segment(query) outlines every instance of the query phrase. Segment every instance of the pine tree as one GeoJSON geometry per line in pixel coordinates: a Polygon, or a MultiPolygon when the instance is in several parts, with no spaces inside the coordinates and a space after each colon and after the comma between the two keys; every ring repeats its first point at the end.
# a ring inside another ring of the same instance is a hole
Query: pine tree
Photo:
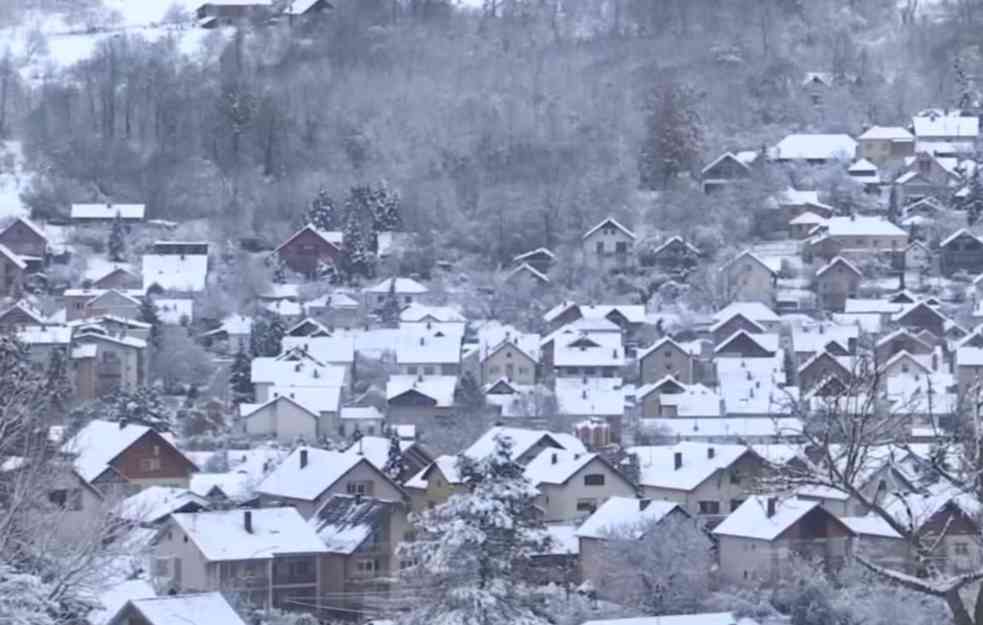
{"type": "Polygon", "coordinates": [[[401,444],[396,427],[391,427],[389,434],[389,444],[386,463],[383,468],[383,472],[393,480],[398,480],[401,475],[407,470],[407,465],[402,453],[401,444]]]}
{"type": "Polygon", "coordinates": [[[142,298],[138,312],[141,321],[150,325],[148,341],[156,349],[160,349],[161,339],[161,328],[162,324],[156,306],[152,297],[148,293],[142,298]]]}
{"type": "Polygon", "coordinates": [[[390,283],[386,298],[382,305],[380,312],[380,317],[382,322],[386,327],[395,328],[399,327],[401,308],[395,291],[396,279],[395,276],[390,279],[390,283]]]}
{"type": "Polygon", "coordinates": [[[519,587],[522,568],[531,554],[543,551],[549,543],[534,502],[538,492],[524,476],[522,466],[512,460],[512,441],[499,435],[495,440],[495,450],[486,458],[476,461],[461,456],[458,461],[458,469],[468,490],[467,494],[453,496],[445,503],[421,514],[416,520],[421,540],[403,545],[401,551],[405,558],[421,563],[411,570],[412,582],[420,582],[427,591],[414,594],[414,608],[399,619],[399,625],[459,625],[463,623],[480,623],[486,625],[544,625],[548,620],[537,614],[528,597],[519,587]]]}
{"type": "Polygon", "coordinates": [[[126,423],[135,423],[149,426],[160,432],[172,432],[175,421],[174,416],[163,402],[157,389],[153,387],[139,387],[131,392],[119,388],[101,401],[104,407],[104,419],[126,423]]]}
{"type": "Polygon", "coordinates": [[[688,86],[666,79],[653,89],[645,106],[645,132],[638,165],[641,187],[648,189],[664,188],[679,174],[689,169],[699,157],[702,140],[702,126],[695,108],[696,96],[688,86]]]}
{"type": "Polygon", "coordinates": [[[369,277],[370,271],[369,251],[365,237],[362,220],[364,214],[361,207],[365,206],[364,196],[367,192],[367,187],[354,187],[346,207],[346,218],[343,233],[342,249],[339,258],[339,267],[344,278],[349,284],[356,284],[362,278],[369,277]]]}
{"type": "Polygon", "coordinates": [[[980,162],[976,162],[974,168],[968,189],[968,194],[961,203],[961,207],[966,211],[968,226],[974,226],[983,214],[983,181],[981,177],[983,174],[980,170],[980,162]]]}
{"type": "Polygon", "coordinates": [[[254,390],[251,380],[251,360],[241,347],[236,354],[230,369],[229,383],[234,404],[253,402],[254,390]]]}
{"type": "Polygon", "coordinates": [[[403,225],[400,210],[400,196],[394,191],[389,189],[384,182],[369,193],[373,229],[375,233],[401,230],[403,225]]]}
{"type": "Polygon", "coordinates": [[[250,329],[249,342],[249,352],[253,358],[266,356],[267,337],[269,333],[269,321],[265,315],[257,315],[254,319],[250,329]]]}
{"type": "Polygon", "coordinates": [[[72,396],[72,387],[68,372],[65,353],[59,349],[53,349],[50,354],[46,372],[45,393],[53,410],[58,414],[64,414],[66,404],[72,396]]]}
{"type": "Polygon", "coordinates": [[[340,221],[338,213],[333,200],[325,187],[322,187],[312,201],[306,216],[306,222],[318,230],[327,231],[334,231],[338,229],[340,225],[340,221]]]}
{"type": "Polygon", "coordinates": [[[897,185],[891,185],[889,194],[888,211],[888,220],[892,223],[896,225],[900,224],[901,220],[901,212],[897,192],[897,185]]]}
{"type": "Polygon", "coordinates": [[[457,397],[457,402],[464,408],[472,411],[479,410],[485,406],[486,402],[485,396],[480,385],[474,375],[471,371],[467,371],[461,376],[459,385],[456,393],[457,397]]]}
{"type": "Polygon", "coordinates": [[[265,346],[265,354],[268,356],[278,356],[282,351],[282,342],[287,330],[286,324],[281,316],[274,311],[269,314],[269,324],[266,338],[264,342],[265,346]]]}
{"type": "Polygon", "coordinates": [[[122,262],[125,258],[125,229],[120,214],[117,213],[112,224],[112,228],[108,239],[107,246],[109,258],[113,262],[122,262]]]}

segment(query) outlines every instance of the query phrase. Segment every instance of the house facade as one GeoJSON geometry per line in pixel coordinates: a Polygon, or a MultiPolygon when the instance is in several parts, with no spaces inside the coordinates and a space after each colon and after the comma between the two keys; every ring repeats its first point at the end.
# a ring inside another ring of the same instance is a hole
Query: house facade
{"type": "Polygon", "coordinates": [[[634,265],[634,246],[637,235],[614,219],[609,217],[589,230],[582,236],[582,245],[585,263],[589,266],[605,270],[628,267],[634,265]]]}
{"type": "Polygon", "coordinates": [[[639,354],[638,359],[640,376],[640,381],[642,385],[655,383],[666,376],[671,376],[683,384],[691,384],[695,382],[695,375],[694,371],[696,358],[685,348],[670,337],[664,337],[639,354]]]}
{"type": "Polygon", "coordinates": [[[274,252],[290,270],[310,278],[317,276],[320,267],[326,264],[333,266],[340,252],[341,240],[340,233],[320,231],[310,225],[306,225],[281,244],[274,252]]]}

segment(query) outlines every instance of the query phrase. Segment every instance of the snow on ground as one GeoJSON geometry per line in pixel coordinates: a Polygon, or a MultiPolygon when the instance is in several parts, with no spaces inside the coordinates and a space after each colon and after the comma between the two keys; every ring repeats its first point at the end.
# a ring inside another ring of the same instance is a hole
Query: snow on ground
{"type": "Polygon", "coordinates": [[[103,0],[103,4],[106,8],[115,12],[120,16],[122,26],[127,27],[155,26],[161,24],[170,12],[173,6],[189,14],[202,4],[202,0],[103,0]]]}
{"type": "Polygon", "coordinates": [[[20,217],[27,217],[29,212],[20,199],[20,195],[30,180],[30,175],[24,171],[24,157],[21,143],[17,141],[8,141],[0,144],[0,219],[20,217]]]}

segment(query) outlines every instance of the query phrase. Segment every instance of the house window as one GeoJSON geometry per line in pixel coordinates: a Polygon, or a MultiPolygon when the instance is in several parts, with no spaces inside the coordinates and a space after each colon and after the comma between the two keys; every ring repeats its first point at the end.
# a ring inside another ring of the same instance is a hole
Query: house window
{"type": "Polygon", "coordinates": [[[576,508],[577,512],[586,512],[592,514],[596,511],[597,504],[595,499],[578,499],[577,501],[576,508]]]}
{"type": "Polygon", "coordinates": [[[699,514],[704,515],[715,515],[720,514],[720,506],[719,502],[715,501],[699,501],[699,514]]]}
{"type": "Polygon", "coordinates": [[[356,572],[363,574],[372,574],[379,570],[379,561],[374,559],[361,559],[356,561],[356,572]]]}
{"type": "Polygon", "coordinates": [[[731,512],[735,511],[743,504],[744,500],[740,499],[732,499],[730,502],[730,508],[731,512]]]}
{"type": "Polygon", "coordinates": [[[605,486],[605,474],[589,474],[584,476],[584,486],[605,486]]]}
{"type": "Polygon", "coordinates": [[[616,253],[619,255],[627,255],[627,242],[616,242],[616,253]]]}
{"type": "Polygon", "coordinates": [[[423,371],[425,375],[433,375],[435,371],[433,366],[423,366],[423,371]]]}
{"type": "Polygon", "coordinates": [[[358,482],[350,482],[346,484],[346,492],[350,495],[360,495],[367,496],[372,494],[372,481],[360,481],[358,482]]]}
{"type": "Polygon", "coordinates": [[[730,480],[731,484],[740,484],[742,479],[740,473],[737,471],[732,471],[730,474],[730,480]]]}
{"type": "Polygon", "coordinates": [[[379,303],[383,303],[385,300],[386,295],[378,295],[377,298],[377,302],[379,303]]]}
{"type": "Polygon", "coordinates": [[[527,375],[529,372],[529,368],[527,367],[520,367],[519,370],[520,375],[527,375]]]}
{"type": "Polygon", "coordinates": [[[77,511],[82,510],[82,494],[80,489],[58,489],[49,491],[48,496],[49,502],[60,508],[68,510],[77,511]]]}
{"type": "Polygon", "coordinates": [[[144,458],[140,460],[140,466],[142,471],[149,472],[159,471],[161,467],[160,457],[154,457],[152,458],[144,458]]]}
{"type": "Polygon", "coordinates": [[[957,542],[953,544],[955,554],[961,556],[969,556],[968,544],[964,542],[957,542]]]}
{"type": "Polygon", "coordinates": [[[405,296],[404,299],[404,303],[408,304],[412,303],[412,297],[410,296],[405,296]]]}
{"type": "Polygon", "coordinates": [[[603,255],[605,250],[604,249],[604,242],[599,240],[596,244],[596,254],[599,255],[603,255]]]}

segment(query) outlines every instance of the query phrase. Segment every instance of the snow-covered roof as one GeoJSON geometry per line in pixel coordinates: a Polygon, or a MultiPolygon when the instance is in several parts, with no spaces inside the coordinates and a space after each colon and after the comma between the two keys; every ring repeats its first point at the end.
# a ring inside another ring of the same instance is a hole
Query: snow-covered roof
{"type": "Polygon", "coordinates": [[[107,625],[112,617],[116,615],[123,606],[129,601],[156,597],[155,588],[145,579],[128,579],[117,583],[113,583],[107,586],[97,597],[99,607],[92,610],[86,615],[85,619],[89,625],[107,625]]]}
{"type": "Polygon", "coordinates": [[[624,414],[625,406],[625,391],[620,378],[589,378],[585,384],[581,377],[560,377],[555,380],[555,395],[558,414],[584,416],[620,416],[624,414]]]}
{"type": "Polygon", "coordinates": [[[963,138],[969,140],[976,138],[979,133],[979,118],[975,116],[963,116],[957,113],[917,116],[913,117],[914,135],[919,138],[928,137],[955,138],[963,138]]]}
{"type": "Polygon", "coordinates": [[[820,276],[838,265],[842,265],[858,276],[862,276],[862,272],[855,265],[845,258],[841,256],[836,256],[816,272],[816,277],[820,276]]]}
{"type": "Polygon", "coordinates": [[[208,593],[173,595],[132,599],[129,603],[143,618],[148,625],[190,625],[200,623],[211,623],[225,625],[245,625],[245,623],[220,592],[210,592],[208,593]]]}
{"type": "MultiPolygon", "coordinates": [[[[382,470],[385,466],[388,459],[389,450],[391,443],[389,437],[377,436],[362,436],[359,440],[351,444],[343,453],[351,456],[364,458],[378,469],[382,470]]],[[[415,444],[413,441],[401,440],[399,444],[401,451],[405,451],[415,444]]]]}
{"type": "Polygon", "coordinates": [[[319,365],[308,359],[295,361],[285,360],[279,360],[275,357],[262,357],[251,360],[251,381],[255,384],[271,384],[277,387],[340,387],[345,384],[346,372],[344,366],[334,365],[319,365]]]}
{"type": "Polygon", "coordinates": [[[914,142],[914,137],[905,127],[893,126],[872,126],[857,138],[860,140],[887,140],[899,142],[914,142]]]}
{"type": "Polygon", "coordinates": [[[461,357],[461,341],[459,335],[452,335],[440,337],[420,335],[403,335],[395,346],[396,362],[401,365],[412,364],[459,364],[461,357]]]}
{"type": "Polygon", "coordinates": [[[381,412],[373,406],[348,406],[341,408],[339,414],[339,418],[343,420],[380,420],[384,418],[381,412]]]}
{"type": "Polygon", "coordinates": [[[746,445],[716,444],[696,442],[682,442],[672,446],[649,446],[629,447],[628,452],[638,455],[640,472],[639,483],[644,486],[690,492],[711,477],[718,471],[725,470],[746,454],[754,454],[746,445]],[[681,454],[681,468],[675,468],[676,454],[681,454]]]}
{"type": "Polygon", "coordinates": [[[349,555],[355,552],[374,532],[384,530],[388,520],[386,512],[390,502],[370,497],[359,497],[348,495],[334,495],[326,500],[313,515],[309,522],[330,553],[349,555]]]}
{"type": "Polygon", "coordinates": [[[809,211],[806,211],[789,221],[789,225],[818,225],[826,223],[826,218],[809,211]]]}
{"type": "Polygon", "coordinates": [[[714,321],[719,322],[729,320],[739,314],[752,321],[759,323],[776,323],[780,321],[780,317],[772,310],[767,306],[759,302],[733,302],[713,315],[714,321]]]}
{"type": "Polygon", "coordinates": [[[529,258],[539,255],[544,255],[551,259],[555,259],[555,254],[545,247],[541,247],[536,249],[520,254],[513,258],[513,263],[519,263],[524,261],[529,258]]]}
{"type": "Polygon", "coordinates": [[[854,532],[857,536],[862,537],[866,536],[880,538],[889,538],[900,539],[901,537],[881,516],[875,513],[870,513],[864,516],[840,517],[841,521],[854,532]]]}
{"type": "Polygon", "coordinates": [[[303,15],[315,5],[320,0],[291,0],[284,10],[285,13],[289,15],[303,15]]]}
{"type": "Polygon", "coordinates": [[[496,426],[489,429],[470,446],[461,453],[477,460],[482,459],[493,453],[495,449],[495,438],[500,435],[510,438],[512,442],[512,458],[516,460],[540,442],[555,443],[563,449],[576,454],[586,454],[587,450],[577,438],[570,435],[556,433],[543,430],[502,426],[496,426]]]}
{"type": "Polygon", "coordinates": [[[420,490],[428,488],[428,481],[425,476],[433,469],[438,469],[449,484],[457,484],[461,483],[462,479],[458,470],[458,457],[451,455],[441,455],[436,458],[433,463],[422,469],[414,476],[405,482],[404,486],[407,488],[420,490]]]}
{"type": "Polygon", "coordinates": [[[340,248],[343,242],[343,233],[339,231],[328,231],[317,229],[312,224],[307,224],[299,229],[273,250],[274,255],[303,233],[307,232],[311,232],[319,237],[324,241],[336,248],[340,248]]]}
{"type": "Polygon", "coordinates": [[[151,430],[149,426],[128,423],[124,424],[97,419],[90,422],[61,447],[62,453],[74,456],[74,468],[85,481],[91,482],[107,470],[111,461],[151,430]]]}
{"type": "Polygon", "coordinates": [[[657,523],[674,511],[682,510],[678,504],[674,502],[660,500],[648,500],[624,497],[610,497],[589,517],[580,525],[575,534],[581,538],[605,539],[622,529],[638,529],[642,524],[657,523]]]}
{"type": "Polygon", "coordinates": [[[586,239],[606,225],[610,225],[619,230],[630,238],[635,239],[636,235],[629,229],[612,217],[607,217],[584,234],[582,238],[586,239]]]}
{"type": "Polygon", "coordinates": [[[145,210],[146,208],[144,204],[108,204],[86,203],[71,204],[71,219],[95,219],[104,220],[113,219],[118,215],[123,219],[143,220],[145,216],[145,210]]]}
{"type": "Polygon", "coordinates": [[[903,304],[890,302],[888,300],[864,298],[848,298],[845,302],[845,314],[893,314],[899,312],[904,306],[903,304]]]}
{"type": "Polygon", "coordinates": [[[150,486],[118,503],[116,513],[122,518],[137,523],[156,523],[172,513],[183,511],[196,511],[210,508],[210,502],[206,499],[187,489],[161,486],[150,486]]]}
{"type": "Polygon", "coordinates": [[[524,473],[525,477],[535,486],[542,484],[562,485],[582,469],[599,457],[597,454],[576,452],[558,449],[544,449],[534,458],[527,465],[524,473]]]}
{"type": "MultiPolygon", "coordinates": [[[[720,395],[702,384],[693,384],[689,385],[681,384],[683,392],[662,393],[659,397],[659,403],[664,407],[675,407],[675,417],[688,418],[694,418],[721,417],[722,403],[720,395]]],[[[663,380],[639,387],[636,392],[636,397],[640,400],[659,387],[663,380]]]]}
{"type": "Polygon", "coordinates": [[[850,341],[859,337],[859,328],[855,325],[842,325],[825,323],[817,327],[803,327],[792,331],[792,345],[795,352],[800,353],[813,353],[823,351],[832,342],[841,346],[846,351],[850,351],[850,341]]]}
{"type": "Polygon", "coordinates": [[[306,351],[309,356],[319,363],[326,365],[349,365],[354,362],[355,342],[353,336],[339,335],[310,337],[298,336],[285,336],[281,344],[284,352],[293,348],[299,348],[306,351]]]}
{"type": "Polygon", "coordinates": [[[400,316],[400,322],[423,322],[431,320],[442,323],[462,323],[466,322],[466,318],[455,308],[448,306],[433,306],[425,305],[414,302],[401,311],[400,316]]]}
{"type": "Polygon", "coordinates": [[[327,552],[326,548],[313,529],[294,507],[282,507],[245,510],[237,510],[174,514],[171,518],[200,550],[206,560],[213,562],[222,561],[269,559],[277,555],[300,553],[306,554],[327,552]],[[246,514],[251,514],[252,532],[246,529],[246,514]]]}
{"type": "Polygon", "coordinates": [[[548,311],[543,315],[544,321],[551,322],[571,308],[576,308],[584,320],[607,320],[608,315],[616,312],[625,318],[629,323],[636,324],[644,323],[646,319],[645,305],[621,304],[579,304],[565,300],[548,311]]]}
{"type": "Polygon", "coordinates": [[[871,173],[876,174],[878,170],[878,167],[866,158],[861,158],[851,164],[847,171],[853,174],[864,174],[871,173]]]}
{"type": "Polygon", "coordinates": [[[610,333],[595,333],[597,334],[573,335],[556,341],[554,345],[553,364],[557,367],[622,367],[625,362],[625,353],[622,343],[622,338],[620,334],[610,333]]]}
{"type": "Polygon", "coordinates": [[[901,493],[890,493],[883,504],[884,510],[903,525],[916,531],[932,519],[934,515],[950,505],[960,510],[972,519],[978,518],[983,505],[970,494],[959,490],[944,481],[930,488],[927,492],[901,493]]]}
{"type": "Polygon", "coordinates": [[[192,473],[190,480],[190,491],[202,497],[210,497],[216,489],[232,502],[244,502],[252,497],[255,484],[255,479],[246,471],[231,470],[223,473],[192,473]]]}
{"type": "Polygon", "coordinates": [[[880,217],[864,216],[835,216],[826,221],[827,231],[830,237],[845,236],[865,236],[869,237],[886,236],[908,236],[905,231],[889,221],[880,217]]]}
{"type": "Polygon", "coordinates": [[[711,170],[721,162],[725,160],[732,160],[746,169],[758,157],[758,152],[754,151],[744,151],[736,153],[725,152],[716,158],[701,170],[701,174],[704,175],[711,170]]]}
{"type": "Polygon", "coordinates": [[[983,240],[972,232],[965,228],[960,228],[944,239],[939,243],[940,247],[946,247],[958,238],[965,237],[972,239],[978,243],[983,244],[983,240]]]}
{"type": "Polygon", "coordinates": [[[585,621],[582,625],[758,625],[756,621],[750,618],[739,618],[729,612],[721,612],[719,613],[703,613],[683,615],[671,615],[649,616],[613,619],[585,621]]]}
{"type": "Polygon", "coordinates": [[[284,461],[259,484],[256,490],[266,495],[306,501],[313,501],[361,462],[366,459],[360,456],[310,447],[300,447],[292,452],[284,461]],[[305,453],[307,460],[306,466],[302,466],[302,459],[305,453]]]}
{"type": "Polygon", "coordinates": [[[983,366],[983,348],[966,346],[966,347],[957,348],[955,360],[957,366],[975,366],[973,367],[983,366]]]}
{"type": "Polygon", "coordinates": [[[776,333],[751,333],[743,329],[739,329],[722,341],[714,349],[714,353],[726,354],[729,345],[742,337],[746,338],[750,340],[759,347],[773,355],[778,351],[780,340],[780,335],[776,333]]]}
{"type": "Polygon", "coordinates": [[[772,158],[779,159],[792,159],[815,160],[837,159],[848,160],[853,158],[856,150],[857,144],[853,138],[845,134],[790,134],[783,139],[769,151],[772,158]]]}
{"type": "Polygon", "coordinates": [[[388,278],[373,286],[365,288],[364,293],[385,294],[389,292],[392,281],[395,280],[395,292],[402,294],[424,294],[429,292],[429,289],[424,285],[410,278],[397,277],[395,278],[388,278]]]}
{"type": "Polygon", "coordinates": [[[477,340],[480,360],[484,360],[496,352],[507,343],[511,345],[528,356],[532,360],[538,363],[540,358],[540,338],[538,334],[525,333],[511,326],[495,322],[487,322],[477,329],[477,340]]]}
{"type": "Polygon", "coordinates": [[[670,418],[642,419],[641,423],[646,431],[662,433],[669,437],[675,437],[679,439],[698,438],[731,439],[735,441],[749,439],[794,437],[801,434],[803,426],[802,421],[796,418],[748,417],[728,417],[726,418],[670,418]]]}
{"type": "MultiPolygon", "coordinates": [[[[281,393],[272,397],[264,403],[242,403],[238,404],[240,420],[248,421],[260,411],[275,404],[282,405],[286,403],[292,404],[304,411],[311,420],[318,420],[319,411],[306,405],[292,397],[286,393],[281,393]]],[[[319,391],[322,389],[313,389],[319,391]]]]}
{"type": "Polygon", "coordinates": [[[208,270],[208,255],[147,254],[142,257],[142,275],[144,290],[156,284],[166,290],[189,291],[197,292],[205,290],[208,270]]]}
{"type": "Polygon", "coordinates": [[[430,375],[419,377],[415,375],[391,375],[386,386],[386,396],[389,401],[410,391],[414,391],[435,401],[435,407],[451,407],[454,402],[454,393],[457,383],[457,377],[450,375],[430,375]]]}
{"type": "Polygon", "coordinates": [[[505,280],[508,281],[518,274],[522,273],[526,273],[530,274],[542,283],[549,283],[550,281],[549,277],[528,263],[524,262],[509,271],[505,276],[505,280]]]}
{"type": "Polygon", "coordinates": [[[774,515],[768,516],[769,497],[754,495],[749,497],[719,525],[712,532],[719,536],[731,536],[769,541],[774,540],[813,510],[821,507],[820,502],[792,498],[778,499],[774,500],[774,515]]]}
{"type": "Polygon", "coordinates": [[[65,326],[28,326],[18,330],[17,335],[19,340],[26,345],[69,345],[72,335],[72,329],[65,326]]]}

